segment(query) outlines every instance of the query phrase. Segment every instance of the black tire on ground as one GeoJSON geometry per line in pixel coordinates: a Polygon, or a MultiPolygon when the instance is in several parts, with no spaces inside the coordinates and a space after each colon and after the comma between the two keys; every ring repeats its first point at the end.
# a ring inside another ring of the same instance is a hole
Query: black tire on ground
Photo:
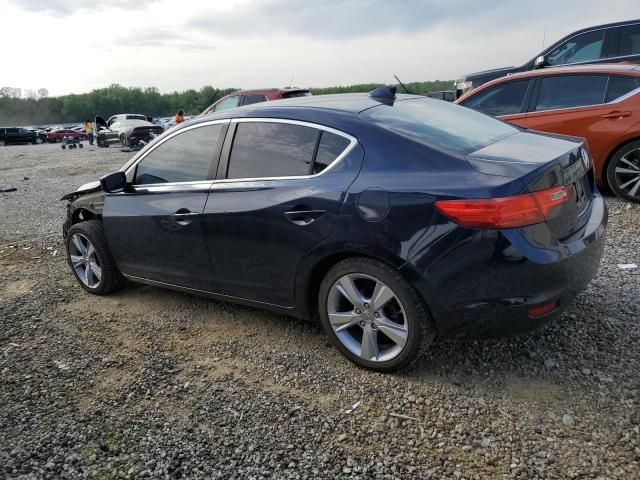
{"type": "Polygon", "coordinates": [[[640,180],[639,177],[636,183],[629,184],[630,190],[624,190],[621,186],[634,179],[634,175],[627,175],[620,178],[616,177],[616,168],[624,168],[628,170],[633,170],[632,164],[638,168],[638,175],[640,178],[640,141],[634,141],[618,149],[612,156],[607,168],[607,180],[610,187],[616,195],[625,200],[636,203],[640,203],[640,185],[636,190],[635,187],[640,180]],[[632,162],[631,166],[622,159],[634,150],[638,152],[631,158],[626,160],[626,162],[632,162]],[[634,195],[631,194],[635,188],[634,195]]]}
{"type": "Polygon", "coordinates": [[[122,287],[124,283],[124,279],[117,267],[108,247],[102,224],[100,220],[88,220],[72,225],[68,230],[66,234],[65,243],[68,264],[81,287],[92,294],[101,295],[106,295],[122,287]],[[78,276],[71,262],[69,254],[69,247],[72,237],[76,232],[87,238],[93,246],[102,272],[100,281],[96,288],[91,288],[83,283],[78,276]]]}
{"type": "Polygon", "coordinates": [[[342,354],[359,366],[381,372],[391,372],[412,367],[423,355],[435,339],[435,330],[431,316],[423,299],[412,285],[394,268],[384,263],[372,259],[360,257],[356,257],[343,260],[333,266],[325,276],[320,286],[318,303],[321,323],[325,331],[342,354]],[[329,322],[327,310],[327,304],[329,292],[336,281],[345,275],[354,273],[364,274],[376,278],[391,288],[404,307],[408,329],[408,336],[406,344],[401,352],[397,356],[386,362],[377,362],[366,360],[354,354],[342,344],[334,332],[329,322]]]}
{"type": "Polygon", "coordinates": [[[66,149],[66,145],[64,143],[61,147],[63,150],[66,149]]]}
{"type": "Polygon", "coordinates": [[[83,144],[80,143],[78,146],[79,148],[83,148],[83,144]]]}
{"type": "Polygon", "coordinates": [[[129,141],[126,136],[127,135],[122,134],[120,137],[120,142],[123,147],[127,147],[130,146],[129,141]]]}

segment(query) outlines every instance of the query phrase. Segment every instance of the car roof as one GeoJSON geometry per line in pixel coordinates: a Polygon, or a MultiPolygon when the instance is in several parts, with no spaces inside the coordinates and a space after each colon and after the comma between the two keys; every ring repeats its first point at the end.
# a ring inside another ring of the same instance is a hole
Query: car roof
{"type": "Polygon", "coordinates": [[[236,95],[257,94],[278,93],[297,92],[301,92],[299,91],[306,92],[310,90],[306,88],[290,87],[286,87],[284,88],[271,88],[255,89],[239,90],[234,92],[228,95],[236,95]]]}
{"type": "Polygon", "coordinates": [[[625,73],[629,73],[640,76],[640,65],[629,63],[613,63],[609,64],[596,64],[584,65],[566,66],[552,67],[517,73],[505,77],[510,78],[514,77],[518,78],[535,77],[559,74],[590,73],[611,73],[616,74],[625,73]]]}
{"type": "Polygon", "coordinates": [[[457,100],[455,103],[464,103],[461,99],[466,99],[495,85],[512,81],[546,76],[580,74],[622,74],[640,77],[640,65],[628,63],[617,63],[613,64],[596,64],[546,68],[523,72],[516,73],[504,76],[486,83],[457,100]]]}
{"type": "MultiPolygon", "coordinates": [[[[350,94],[339,94],[297,97],[258,103],[236,109],[240,111],[244,111],[249,108],[255,111],[264,110],[275,108],[311,108],[329,110],[333,110],[357,115],[361,112],[370,108],[381,105],[381,102],[371,97],[366,93],[352,93],[350,94]]],[[[401,95],[396,95],[396,101],[400,101],[411,98],[424,98],[420,96],[399,94],[401,95]]]]}

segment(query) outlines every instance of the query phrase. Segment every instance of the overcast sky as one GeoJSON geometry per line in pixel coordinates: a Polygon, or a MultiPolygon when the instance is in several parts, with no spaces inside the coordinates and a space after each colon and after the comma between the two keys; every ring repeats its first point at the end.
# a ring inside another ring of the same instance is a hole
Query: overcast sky
{"type": "Polygon", "coordinates": [[[114,83],[130,86],[155,86],[164,92],[206,86],[247,88],[285,86],[295,74],[295,86],[328,86],[370,82],[392,83],[394,73],[404,81],[451,79],[478,70],[525,63],[541,50],[545,31],[547,45],[576,29],[597,24],[640,17],[640,0],[458,0],[445,2],[433,0],[225,0],[208,1],[130,0],[0,0],[0,43],[2,47],[0,87],[47,88],[52,95],[84,92],[114,83]]]}

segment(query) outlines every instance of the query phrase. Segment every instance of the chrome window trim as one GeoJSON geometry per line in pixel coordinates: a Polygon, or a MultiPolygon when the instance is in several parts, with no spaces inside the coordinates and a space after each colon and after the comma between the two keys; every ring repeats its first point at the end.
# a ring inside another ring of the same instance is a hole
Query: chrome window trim
{"type": "MultiPolygon", "coordinates": [[[[318,177],[333,169],[340,162],[354,149],[358,142],[356,138],[351,135],[331,127],[326,126],[310,122],[286,119],[278,118],[267,118],[258,117],[254,118],[240,118],[232,119],[230,123],[275,123],[296,125],[303,126],[329,132],[340,136],[349,140],[349,144],[324,170],[319,173],[310,175],[284,176],[262,177],[252,177],[228,179],[229,178],[214,180],[214,184],[247,182],[268,181],[293,180],[313,179],[318,177]]],[[[232,145],[228,160],[230,164],[233,150],[232,145]]]]}
{"type": "MultiPolygon", "coordinates": [[[[127,177],[132,169],[134,171],[138,164],[165,142],[185,132],[199,128],[219,124],[230,123],[231,119],[218,119],[192,125],[173,132],[168,132],[167,136],[158,140],[158,142],[151,145],[149,149],[143,153],[140,157],[125,170],[125,174],[127,177]]],[[[182,182],[173,182],[161,183],[145,184],[131,185],[134,187],[169,186],[178,186],[190,184],[196,185],[201,184],[211,184],[213,180],[211,179],[182,182]]]]}

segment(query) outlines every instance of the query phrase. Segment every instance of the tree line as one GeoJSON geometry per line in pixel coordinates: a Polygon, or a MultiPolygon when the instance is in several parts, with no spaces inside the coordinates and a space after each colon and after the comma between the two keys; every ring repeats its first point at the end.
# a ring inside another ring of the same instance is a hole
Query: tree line
{"type": "MultiPolygon", "coordinates": [[[[155,117],[164,117],[173,115],[179,110],[183,110],[186,115],[195,115],[220,98],[239,89],[235,88],[218,89],[212,86],[205,86],[198,90],[191,89],[180,92],[160,93],[156,87],[141,88],[120,86],[116,83],[108,87],[81,94],[73,94],[56,97],[26,98],[19,98],[0,92],[0,126],[19,126],[79,122],[101,115],[107,118],[112,115],[120,113],[140,113],[155,117]]],[[[340,86],[324,88],[312,88],[311,92],[316,95],[339,93],[368,92],[383,84],[359,84],[348,86],[340,86]]],[[[450,89],[453,81],[434,81],[430,82],[413,82],[405,84],[411,93],[424,94],[433,91],[450,89]]],[[[403,93],[402,87],[398,87],[398,92],[403,93]]]]}

